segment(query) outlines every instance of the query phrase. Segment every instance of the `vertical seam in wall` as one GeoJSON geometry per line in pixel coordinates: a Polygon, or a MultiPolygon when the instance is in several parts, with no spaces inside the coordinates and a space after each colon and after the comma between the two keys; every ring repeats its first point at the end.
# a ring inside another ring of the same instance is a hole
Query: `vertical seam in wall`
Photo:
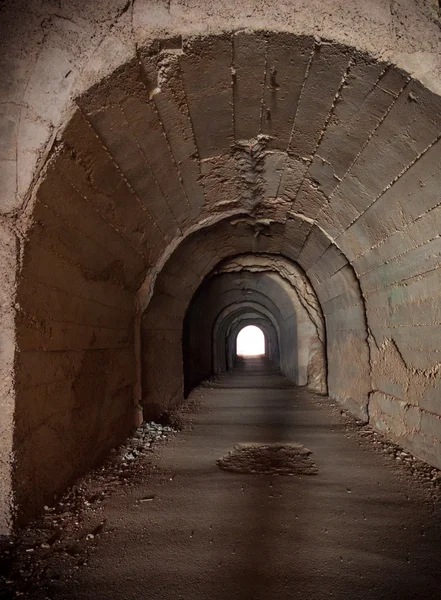
{"type": "MultiPolygon", "coordinates": [[[[310,71],[316,52],[317,45],[314,45],[306,68],[302,85],[297,104],[295,108],[295,113],[292,125],[291,130],[285,150],[286,158],[288,158],[288,150],[293,136],[297,118],[299,108],[306,84],[310,71]]],[[[282,183],[283,179],[285,175],[286,167],[285,167],[281,175],[277,189],[276,193],[276,197],[278,197],[280,192],[280,187],[282,183]]]]}
{"type": "MultiPolygon", "coordinates": [[[[120,260],[120,258],[109,251],[109,249],[101,245],[98,241],[66,219],[51,207],[44,202],[40,203],[46,208],[62,222],[64,223],[73,230],[77,232],[79,236],[87,239],[97,246],[102,249],[103,253],[107,254],[110,258],[116,260],[120,260]]],[[[138,257],[142,259],[144,263],[143,267],[143,271],[146,265],[145,257],[133,248],[132,249],[137,253],[138,257]]],[[[118,236],[122,238],[123,242],[127,242],[128,240],[122,236],[118,236]]],[[[113,229],[110,223],[106,222],[109,226],[113,229]]],[[[118,234],[120,233],[117,230],[114,231],[118,234]]],[[[97,210],[96,213],[101,216],[97,210]]],[[[125,263],[124,266],[128,266],[125,263]]]]}
{"type": "MultiPolygon", "coordinates": [[[[422,247],[427,244],[441,237],[439,234],[422,242],[405,251],[390,258],[383,262],[376,265],[364,272],[359,274],[360,277],[364,276],[371,272],[376,270],[384,265],[394,261],[404,256],[410,252],[417,249],[422,247]]],[[[418,221],[414,220],[407,227],[402,230],[393,233],[399,233],[403,232],[407,228],[413,225],[413,224],[418,221]]],[[[433,210],[441,205],[440,202],[433,210]]]]}
{"type": "MultiPolygon", "coordinates": [[[[374,249],[380,248],[388,240],[395,235],[404,231],[409,228],[427,215],[441,206],[441,201],[439,202],[422,213],[409,222],[405,223],[401,229],[397,229],[392,232],[384,238],[378,242],[374,244],[364,252],[357,256],[354,260],[354,262],[367,254],[374,249]]],[[[426,178],[420,180],[423,182],[428,180],[432,177],[441,173],[441,168],[440,168],[426,178]]],[[[413,195],[410,192],[405,198],[409,198],[413,195]]],[[[364,273],[368,273],[371,269],[370,269],[364,273]]]]}
{"type": "Polygon", "coordinates": [[[262,134],[262,124],[263,120],[264,106],[265,88],[267,79],[268,59],[268,48],[269,44],[267,36],[264,37],[265,43],[265,57],[263,73],[262,84],[262,93],[260,103],[259,129],[259,133],[262,134]]]}
{"type": "Polygon", "coordinates": [[[112,154],[88,118],[87,114],[83,110],[81,106],[77,104],[78,108],[94,134],[96,138],[100,143],[105,152],[108,156],[114,166],[120,174],[126,185],[138,203],[141,208],[145,213],[156,229],[157,229],[164,241],[166,241],[164,233],[154,218],[150,213],[145,205],[139,197],[112,154]]]}
{"type": "MultiPolygon", "coordinates": [[[[397,280],[393,282],[389,283],[385,286],[374,288],[369,290],[369,293],[380,290],[391,285],[399,284],[400,283],[419,276],[423,276],[426,272],[427,273],[437,270],[440,266],[437,266],[421,273],[397,280]]],[[[397,256],[393,260],[401,258],[410,252],[423,246],[441,237],[441,235],[438,235],[426,241],[397,256]]],[[[387,262],[381,264],[376,267],[365,273],[360,275],[361,277],[374,270],[377,268],[389,263],[389,261],[385,261],[387,262]]]]}
{"type": "MultiPolygon", "coordinates": [[[[81,192],[66,174],[61,173],[57,167],[55,167],[56,172],[68,182],[68,184],[92,209],[111,229],[117,233],[117,235],[135,251],[137,255],[143,258],[144,263],[149,264],[143,251],[139,251],[126,236],[101,213],[90,201],[88,197],[81,193],[81,192]]],[[[66,219],[60,215],[52,208],[44,202],[41,203],[59,218],[67,223],[67,224],[74,229],[78,229],[66,219]]],[[[93,241],[93,239],[84,232],[80,230],[77,230],[84,236],[93,241]]],[[[108,250],[104,248],[104,250],[108,252],[108,250]]],[[[108,253],[112,256],[110,252],[108,253]]]]}
{"type": "MultiPolygon", "coordinates": [[[[375,128],[370,133],[365,143],[357,154],[329,197],[327,202],[320,210],[316,217],[316,221],[318,221],[326,208],[330,205],[332,199],[338,189],[358,159],[370,142],[385,119],[393,108],[410,81],[410,78],[406,78],[401,89],[395,97],[395,101],[391,103],[391,104],[377,124],[375,128]]],[[[377,81],[377,86],[379,88],[378,83],[385,74],[393,67],[391,66],[385,69],[377,81]]],[[[337,237],[341,235],[340,233],[337,237]]],[[[319,256],[317,260],[321,257],[319,256]]]]}
{"type": "Polygon", "coordinates": [[[230,71],[231,75],[232,97],[232,129],[235,142],[236,141],[235,128],[235,113],[236,91],[237,72],[235,64],[235,32],[233,31],[231,35],[231,54],[230,71]]]}
{"type": "MultiPolygon", "coordinates": [[[[313,48],[306,68],[301,90],[299,96],[292,125],[291,130],[285,150],[285,161],[289,158],[288,150],[294,133],[299,109],[310,71],[316,54],[318,45],[316,43],[313,48]]],[[[291,208],[287,208],[285,213],[284,230],[280,247],[282,253],[286,235],[286,228],[288,217],[288,212],[291,208]]],[[[286,171],[286,162],[285,162],[285,166],[281,175],[279,181],[276,193],[276,197],[278,198],[280,193],[280,188],[284,179],[286,171]]],[[[297,255],[297,258],[301,251],[301,249],[297,255]]],[[[291,203],[290,207],[292,207],[291,203]]],[[[307,235],[308,237],[309,231],[307,235]]]]}
{"type": "MultiPolygon", "coordinates": [[[[327,127],[336,107],[338,98],[340,97],[341,91],[347,80],[348,75],[352,66],[354,63],[354,56],[352,55],[349,60],[346,68],[343,74],[338,88],[335,94],[329,111],[327,116],[318,141],[313,152],[307,168],[303,176],[295,197],[291,202],[288,211],[290,211],[294,205],[296,201],[308,174],[310,166],[316,155],[321,142],[325,134],[327,127]]],[[[318,215],[313,219],[316,220],[318,215]]],[[[306,238],[304,243],[306,243],[306,238]]]]}
{"type": "MultiPolygon", "coordinates": [[[[177,97],[174,87],[169,88],[170,92],[174,99],[179,112],[183,112],[187,118],[190,126],[189,128],[194,147],[198,156],[195,159],[199,174],[198,181],[200,180],[201,176],[199,151],[194,133],[194,129],[193,122],[190,110],[182,72],[180,57],[178,57],[176,65],[177,65],[177,70],[182,91],[185,99],[184,106],[181,106],[177,97]]],[[[201,186],[204,198],[205,204],[207,201],[204,187],[201,186]]],[[[186,53],[182,47],[182,54],[186,53]]],[[[154,97],[155,105],[156,107],[156,102],[154,97]]],[[[191,202],[190,207],[191,209],[191,202]]]]}
{"type": "Polygon", "coordinates": [[[313,160],[322,141],[327,129],[329,123],[335,111],[336,105],[337,107],[337,102],[340,97],[342,90],[346,83],[352,67],[355,63],[355,59],[353,53],[348,62],[348,64],[343,74],[338,88],[333,99],[331,106],[325,121],[324,125],[320,134],[319,139],[312,154],[311,162],[313,160]]]}
{"type": "Polygon", "coordinates": [[[337,185],[330,196],[329,195],[329,200],[331,200],[335,193],[339,188],[346,177],[360,156],[364,151],[383,123],[401,96],[411,80],[409,76],[405,80],[402,87],[399,91],[395,97],[395,101],[391,103],[391,104],[377,124],[371,132],[368,137],[366,141],[360,150],[354,158],[354,159],[337,185]]]}
{"type": "MultiPolygon", "coordinates": [[[[386,192],[387,190],[391,189],[396,182],[419,161],[431,148],[441,140],[441,132],[433,142],[420,153],[416,156],[414,160],[403,169],[382,191],[373,201],[373,202],[362,211],[348,226],[347,229],[348,229],[362,217],[386,192]]],[[[432,207],[432,209],[430,209],[421,215],[422,216],[427,213],[436,207],[432,207]]],[[[337,240],[345,232],[343,232],[335,238],[337,240]]],[[[355,260],[362,255],[358,255],[354,260],[355,260]]],[[[417,221],[415,219],[413,222],[417,221]]]]}
{"type": "MultiPolygon", "coordinates": [[[[182,89],[185,99],[185,105],[187,112],[190,125],[190,128],[194,144],[196,151],[197,157],[195,158],[198,166],[199,176],[198,182],[202,180],[201,163],[201,157],[195,134],[194,125],[189,102],[181,65],[181,59],[179,56],[178,63],[179,77],[182,85],[182,89]]],[[[201,186],[203,193],[205,205],[207,205],[207,199],[205,187],[203,184],[201,186]]],[[[185,54],[184,45],[183,46],[183,54],[185,54]]]]}
{"type": "Polygon", "coordinates": [[[187,205],[188,209],[191,210],[191,204],[186,191],[182,175],[181,170],[175,158],[171,143],[158,110],[155,99],[153,99],[153,108],[157,117],[162,129],[162,133],[166,141],[168,147],[169,153],[175,167],[177,174],[187,205]]]}
{"type": "MultiPolygon", "coordinates": [[[[182,235],[182,231],[180,226],[174,213],[169,203],[167,196],[164,192],[151,166],[145,153],[138,140],[138,137],[136,133],[134,133],[133,138],[138,149],[144,160],[144,162],[152,177],[157,187],[158,188],[166,206],[177,227],[180,234],[182,235]]],[[[119,102],[118,106],[126,122],[128,129],[131,131],[130,125],[125,112],[123,108],[119,102]]]]}
{"type": "Polygon", "coordinates": [[[199,163],[200,163],[201,159],[200,150],[198,146],[197,141],[195,134],[195,130],[192,116],[190,108],[190,104],[188,100],[188,96],[185,83],[185,78],[184,80],[181,64],[181,59],[179,56],[178,63],[183,92],[185,97],[185,104],[187,107],[192,132],[199,163]]]}

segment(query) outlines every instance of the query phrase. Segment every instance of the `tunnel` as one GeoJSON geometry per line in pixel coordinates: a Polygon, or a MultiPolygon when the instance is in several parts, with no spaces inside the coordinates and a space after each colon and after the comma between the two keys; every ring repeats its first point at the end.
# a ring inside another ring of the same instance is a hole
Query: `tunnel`
{"type": "MultiPolygon", "coordinates": [[[[441,53],[439,5],[431,0],[350,2],[287,0],[279,6],[265,0],[240,4],[151,0],[108,0],[98,3],[7,0],[0,5],[1,140],[0,153],[0,414],[0,537],[7,540],[51,512],[62,497],[104,464],[146,423],[161,428],[197,405],[195,432],[202,417],[235,448],[266,414],[273,443],[289,442],[315,476],[340,446],[326,449],[321,440],[345,427],[363,430],[368,438],[395,449],[398,464],[414,461],[430,474],[430,498],[441,467],[441,237],[441,53]],[[237,336],[247,326],[259,327],[265,338],[265,355],[251,360],[237,356],[237,336]],[[209,413],[230,406],[237,419],[221,428],[209,413]],[[242,440],[234,437],[243,414],[247,419],[242,440]],[[291,417],[304,441],[290,438],[291,417]],[[314,451],[314,433],[309,423],[324,431],[314,451]],[[247,389],[257,403],[250,408],[247,389]],[[310,450],[318,466],[308,463],[310,450]]],[[[276,515],[249,504],[254,519],[277,524],[276,515]]],[[[212,468],[225,452],[215,443],[209,452],[200,440],[200,457],[213,453],[212,468]]],[[[334,487],[325,480],[309,505],[334,487]]],[[[158,598],[178,597],[172,584],[158,598]]],[[[430,573],[432,553],[420,550],[430,573]]],[[[429,575],[420,591],[430,597],[429,575]]],[[[427,534],[436,547],[438,529],[427,534]]]]}
{"type": "Polygon", "coordinates": [[[326,392],[327,373],[324,344],[324,322],[319,303],[310,284],[298,268],[292,263],[263,254],[242,254],[219,264],[198,289],[192,299],[184,319],[183,355],[184,371],[184,396],[205,379],[233,367],[236,354],[236,337],[243,324],[260,326],[265,332],[268,342],[268,356],[272,363],[280,367],[281,372],[299,386],[307,385],[318,392],[326,392]]]}

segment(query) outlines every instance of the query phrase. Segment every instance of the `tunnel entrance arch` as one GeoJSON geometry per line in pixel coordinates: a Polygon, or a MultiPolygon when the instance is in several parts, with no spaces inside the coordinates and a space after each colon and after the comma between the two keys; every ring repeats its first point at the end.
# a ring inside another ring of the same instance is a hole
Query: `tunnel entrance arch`
{"type": "Polygon", "coordinates": [[[234,366],[236,348],[235,337],[241,324],[245,323],[254,324],[258,323],[265,333],[267,340],[267,347],[268,357],[276,367],[280,367],[280,330],[278,322],[271,310],[261,303],[248,300],[240,302],[234,302],[223,309],[217,317],[213,329],[213,371],[215,375],[222,373],[234,366]]]}
{"type": "Polygon", "coordinates": [[[265,355],[276,368],[280,368],[280,360],[279,337],[273,323],[268,319],[262,315],[252,313],[234,320],[229,329],[229,334],[226,340],[227,362],[227,368],[231,369],[235,367],[237,355],[236,350],[236,344],[237,336],[241,329],[249,325],[257,325],[264,333],[266,345],[265,348],[265,355]]]}
{"type": "Polygon", "coordinates": [[[267,342],[265,334],[259,326],[252,324],[243,326],[235,336],[236,354],[237,357],[246,357],[267,356],[267,342]]]}

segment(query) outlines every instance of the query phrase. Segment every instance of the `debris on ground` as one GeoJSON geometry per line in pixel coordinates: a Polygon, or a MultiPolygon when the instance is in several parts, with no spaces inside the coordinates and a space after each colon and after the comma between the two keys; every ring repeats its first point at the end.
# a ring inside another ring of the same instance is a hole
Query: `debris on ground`
{"type": "MultiPolygon", "coordinates": [[[[105,500],[121,485],[132,485],[141,480],[148,481],[148,473],[157,468],[151,461],[155,445],[165,441],[178,430],[176,426],[150,421],[141,424],[121,447],[112,450],[107,461],[73,486],[54,504],[44,506],[43,514],[11,537],[0,539],[0,599],[11,600],[19,597],[32,599],[38,595],[45,599],[47,590],[56,588],[62,579],[66,580],[79,569],[87,565],[90,553],[100,536],[110,534],[112,529],[102,516],[105,500]]],[[[144,502],[152,500],[152,496],[145,496],[144,502]]]]}
{"type": "Polygon", "coordinates": [[[329,400],[324,401],[322,396],[314,395],[313,400],[315,405],[319,408],[329,407],[342,423],[347,437],[356,437],[361,448],[371,452],[374,451],[382,455],[386,461],[394,463],[395,471],[398,475],[406,475],[416,480],[423,485],[426,492],[426,498],[430,501],[441,501],[441,471],[415,456],[409,451],[386,437],[370,425],[356,418],[347,411],[343,409],[341,405],[336,402],[329,400]]]}

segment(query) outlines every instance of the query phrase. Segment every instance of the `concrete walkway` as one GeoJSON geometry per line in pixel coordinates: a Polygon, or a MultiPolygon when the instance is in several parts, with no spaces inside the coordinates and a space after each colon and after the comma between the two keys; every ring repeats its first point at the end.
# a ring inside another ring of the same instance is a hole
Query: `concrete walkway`
{"type": "Polygon", "coordinates": [[[210,386],[201,386],[191,397],[202,406],[191,415],[192,425],[156,452],[157,474],[111,497],[104,510],[112,534],[100,537],[88,565],[78,571],[74,579],[60,586],[53,598],[67,600],[141,599],[158,600],[258,600],[306,599],[372,600],[441,599],[441,541],[439,512],[426,487],[406,473],[402,466],[363,443],[354,425],[348,425],[329,401],[294,387],[260,359],[252,359],[210,386]],[[319,474],[301,477],[238,474],[220,470],[215,462],[240,442],[293,441],[310,449],[319,474]],[[150,502],[138,502],[146,493],[155,498],[150,502]]]}

